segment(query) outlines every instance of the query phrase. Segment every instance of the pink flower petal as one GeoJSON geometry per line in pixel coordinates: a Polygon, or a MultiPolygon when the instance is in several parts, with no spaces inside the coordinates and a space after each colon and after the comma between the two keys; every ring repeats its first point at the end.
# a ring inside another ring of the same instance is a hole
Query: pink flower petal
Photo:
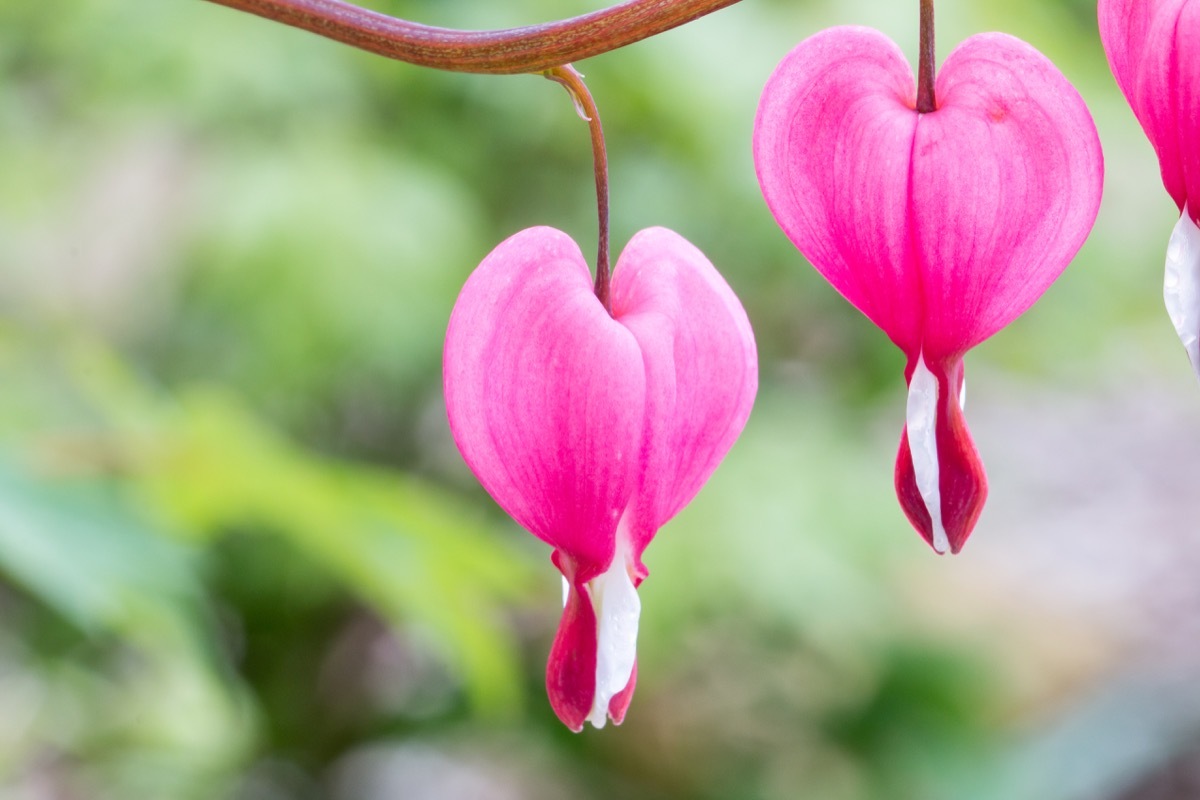
{"type": "Polygon", "coordinates": [[[1101,0],[1099,7],[1100,29],[1103,43],[1116,79],[1155,149],[1159,159],[1163,183],[1181,211],[1188,203],[1195,222],[1200,222],[1200,148],[1195,147],[1200,138],[1200,3],[1195,0],[1101,0]]]}
{"type": "Polygon", "coordinates": [[[1175,141],[1185,188],[1184,201],[1194,222],[1200,225],[1200,148],[1197,144],[1200,140],[1200,2],[1188,0],[1181,12],[1175,29],[1174,52],[1176,57],[1175,118],[1177,124],[1175,141]]]}
{"type": "Polygon", "coordinates": [[[1152,0],[1099,0],[1098,9],[1100,35],[1118,84],[1127,97],[1132,99],[1137,81],[1137,73],[1144,54],[1148,33],[1154,16],[1158,10],[1170,5],[1177,10],[1187,0],[1169,0],[1163,3],[1152,0]]]}
{"type": "Polygon", "coordinates": [[[492,497],[522,525],[555,548],[552,558],[567,582],[563,614],[547,666],[547,688],[555,713],[572,730],[624,719],[636,679],[635,647],[640,605],[635,589],[646,573],[640,555],[660,527],[689,501],[712,473],[745,424],[757,387],[756,352],[749,323],[735,296],[704,256],[676,233],[653,228],[637,234],[618,260],[612,283],[614,318],[610,318],[593,294],[588,269],[575,243],[558,231],[537,227],[520,233],[499,245],[467,281],[452,315],[445,346],[445,394],[452,433],[465,459],[492,497]]]}
{"type": "Polygon", "coordinates": [[[744,310],[730,288],[703,254],[679,235],[660,227],[640,231],[623,250],[614,273],[613,302],[615,318],[635,336],[645,357],[647,395],[642,477],[629,521],[633,558],[640,563],[641,552],[658,530],[696,495],[740,434],[748,418],[757,391],[757,359],[754,338],[744,310]]]}
{"type": "Polygon", "coordinates": [[[781,62],[766,84],[757,115],[753,142],[756,169],[766,202],[785,233],[834,287],[907,353],[920,347],[922,306],[919,271],[911,258],[909,192],[913,138],[917,122],[914,78],[901,52],[885,35],[867,28],[842,27],[822,31],[800,43],[781,62]]]}
{"type": "Polygon", "coordinates": [[[911,71],[895,44],[878,32],[860,28],[833,28],[803,41],[783,60],[765,87],[754,136],[756,166],[766,201],[786,234],[834,286],[912,357],[920,350],[935,358],[962,354],[1019,316],[1058,276],[1087,236],[1099,208],[1102,162],[1098,137],[1081,97],[1046,58],[1019,40],[998,33],[971,37],[949,57],[937,81],[938,110],[918,115],[911,71]]]}
{"type": "Polygon", "coordinates": [[[466,282],[451,317],[444,350],[444,385],[451,430],[462,455],[491,496],[522,526],[571,557],[583,583],[603,572],[613,557],[617,524],[640,479],[640,457],[645,419],[645,369],[636,338],[608,315],[593,294],[588,267],[576,244],[564,234],[549,228],[531,228],[513,236],[494,249],[466,282]]]}
{"type": "Polygon", "coordinates": [[[927,359],[959,356],[1013,321],[1036,301],[1065,268],[1086,239],[1097,215],[1101,196],[1102,155],[1094,124],[1082,99],[1050,61],[1024,42],[1003,34],[983,34],[966,39],[947,59],[936,82],[937,111],[919,116],[913,152],[911,203],[916,225],[914,237],[924,296],[924,351],[927,359]]]}
{"type": "Polygon", "coordinates": [[[1164,285],[1164,298],[1168,313],[1187,351],[1194,370],[1200,375],[1200,351],[1197,344],[1197,321],[1200,311],[1197,283],[1200,278],[1200,253],[1196,241],[1200,212],[1200,98],[1200,3],[1195,0],[1101,0],[1099,7],[1100,32],[1115,77],[1158,155],[1163,183],[1182,213],[1168,244],[1164,285]]]}
{"type": "Polygon", "coordinates": [[[834,28],[803,41],[783,59],[764,89],[753,136],[756,168],[766,201],[785,233],[839,292],[878,325],[907,354],[911,422],[921,427],[903,435],[895,472],[898,496],[910,520],[935,549],[958,552],[978,518],[987,490],[983,469],[961,414],[962,355],[1023,313],[1059,275],[1085,240],[1098,211],[1102,181],[1102,156],[1094,125],[1081,97],[1051,63],[1029,45],[1001,33],[971,37],[952,53],[937,78],[935,111],[917,113],[912,72],[894,44],[880,33],[862,28],[834,28]]]}

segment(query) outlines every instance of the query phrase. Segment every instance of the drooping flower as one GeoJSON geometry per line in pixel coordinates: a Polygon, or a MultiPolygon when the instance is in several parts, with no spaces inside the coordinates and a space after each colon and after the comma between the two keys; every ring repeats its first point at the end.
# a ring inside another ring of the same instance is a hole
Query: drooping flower
{"type": "Polygon", "coordinates": [[[1002,34],[975,35],[948,57],[936,80],[936,110],[917,112],[915,78],[898,47],[881,33],[867,28],[843,27],[821,32],[802,42],[783,59],[765,86],[754,127],[754,156],[759,180],[769,208],[787,236],[837,290],[885,332],[907,357],[908,404],[895,473],[896,493],[909,520],[936,552],[959,552],[981,512],[987,490],[985,474],[963,417],[963,358],[965,353],[1022,314],[1059,275],[1087,237],[1099,208],[1103,160],[1095,128],[1082,99],[1052,63],[1026,43],[1002,34]]]}
{"type": "Polygon", "coordinates": [[[526,229],[503,242],[487,256],[465,284],[451,316],[444,351],[444,387],[451,430],[462,455],[486,490],[518,523],[554,548],[552,559],[564,577],[564,609],[547,668],[547,689],[554,711],[571,730],[623,720],[636,680],[635,646],[640,608],[636,588],[647,574],[641,555],[658,530],[696,495],[742,430],[757,392],[756,348],[747,317],[735,295],[706,258],[680,235],[657,227],[636,234],[619,258],[611,281],[611,317],[593,293],[588,268],[575,242],[556,229],[526,229]]]}
{"type": "Polygon", "coordinates": [[[1157,153],[1164,185],[1181,212],[1168,244],[1163,297],[1170,317],[1184,345],[1194,370],[1200,375],[1200,3],[1195,0],[1100,0],[1098,8],[1101,36],[1114,76],[1157,153]]]}

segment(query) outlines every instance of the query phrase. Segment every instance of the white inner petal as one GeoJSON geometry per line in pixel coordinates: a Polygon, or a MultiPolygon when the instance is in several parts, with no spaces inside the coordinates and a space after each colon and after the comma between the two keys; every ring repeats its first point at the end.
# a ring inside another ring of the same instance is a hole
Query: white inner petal
{"type": "MultiPolygon", "coordinates": [[[[936,432],[937,406],[939,388],[937,380],[927,368],[921,353],[910,381],[906,412],[907,430],[916,483],[931,519],[933,549],[940,554],[944,553],[950,548],[942,520],[936,432]]],[[[959,402],[965,402],[965,394],[961,394],[959,402]]]]}
{"type": "Polygon", "coordinates": [[[605,726],[610,699],[626,687],[632,674],[636,657],[636,643],[640,611],[640,601],[628,571],[626,554],[627,548],[618,546],[611,565],[606,572],[589,582],[588,587],[598,622],[597,641],[596,686],[593,706],[588,719],[597,729],[605,726]]]}
{"type": "Polygon", "coordinates": [[[1194,369],[1200,377],[1200,230],[1192,220],[1186,206],[1170,238],[1167,251],[1164,285],[1164,300],[1170,318],[1186,350],[1194,369]]]}
{"type": "Polygon", "coordinates": [[[965,407],[967,396],[967,389],[966,382],[964,377],[960,386],[959,401],[960,410],[965,411],[965,407]]]}
{"type": "Polygon", "coordinates": [[[562,588],[563,606],[565,609],[569,598],[570,588],[570,584],[564,575],[562,578],[562,588]]]}

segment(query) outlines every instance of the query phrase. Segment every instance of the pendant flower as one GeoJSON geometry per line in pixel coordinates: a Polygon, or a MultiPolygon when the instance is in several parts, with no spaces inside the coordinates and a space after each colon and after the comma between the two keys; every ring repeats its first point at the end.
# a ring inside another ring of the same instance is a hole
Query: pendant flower
{"type": "Polygon", "coordinates": [[[907,356],[908,403],[895,471],[897,496],[909,520],[936,552],[958,552],[970,534],[986,498],[986,477],[963,416],[963,355],[1022,314],[1058,276],[1085,240],[1099,208],[1103,159],[1093,122],[1081,98],[1053,64],[1029,45],[1003,34],[977,35],[964,42],[948,58],[936,80],[936,110],[918,113],[914,77],[897,45],[876,30],[842,26],[819,33],[802,42],[784,58],[766,84],[754,125],[754,159],[767,205],[790,240],[843,296],[881,328],[907,356]]]}
{"type": "Polygon", "coordinates": [[[539,226],[516,233],[488,255],[467,281],[452,312],[444,351],[444,383],[449,423],[459,450],[486,490],[519,524],[554,548],[552,560],[564,577],[564,609],[547,668],[547,691],[556,714],[571,729],[622,722],[637,679],[635,649],[640,606],[636,588],[647,574],[641,555],[660,527],[691,501],[744,428],[757,390],[756,347],[746,314],[726,282],[696,248],[672,231],[654,227],[636,234],[619,258],[611,285],[611,317],[593,293],[588,267],[576,243],[560,231],[539,226]]]}
{"type": "Polygon", "coordinates": [[[1200,377],[1200,3],[1195,0],[1100,0],[1098,8],[1101,38],[1115,78],[1157,153],[1164,185],[1182,213],[1167,247],[1164,299],[1170,317],[1196,371],[1200,377]]]}

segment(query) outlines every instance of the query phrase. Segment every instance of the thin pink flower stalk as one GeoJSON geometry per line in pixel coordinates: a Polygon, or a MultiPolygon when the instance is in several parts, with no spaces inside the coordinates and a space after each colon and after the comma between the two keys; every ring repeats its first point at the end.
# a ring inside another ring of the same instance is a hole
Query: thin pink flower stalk
{"type": "Polygon", "coordinates": [[[787,236],[841,294],[881,328],[907,356],[908,403],[895,472],[897,495],[909,520],[936,552],[959,552],[971,532],[986,500],[987,479],[963,416],[965,353],[1025,312],[1059,275],[1084,241],[1097,215],[1102,183],[1102,156],[1096,130],[1082,99],[1053,64],[1029,45],[1005,34],[981,34],[964,41],[943,63],[927,114],[919,111],[913,73],[895,44],[876,30],[842,26],[819,33],[801,43],[783,59],[765,86],[755,125],[753,156],[767,204],[787,236]]]}
{"type": "Polygon", "coordinates": [[[1181,212],[1168,244],[1163,301],[1196,373],[1200,377],[1200,3],[1195,0],[1100,0],[1098,7],[1100,34],[1114,75],[1155,150],[1159,160],[1163,183],[1181,212]]]}
{"type": "Polygon", "coordinates": [[[564,577],[564,610],[547,668],[547,689],[554,712],[571,730],[623,721],[636,681],[636,642],[640,605],[636,589],[647,574],[641,555],[659,529],[694,497],[742,431],[757,390],[756,348],[747,317],[732,290],[697,248],[671,231],[655,227],[636,234],[620,256],[611,282],[611,316],[594,293],[588,267],[575,241],[555,229],[540,227],[519,232],[492,251],[469,278],[452,312],[444,352],[444,384],[450,427],[459,450],[486,490],[519,524],[554,548],[552,560],[564,577]]]}

